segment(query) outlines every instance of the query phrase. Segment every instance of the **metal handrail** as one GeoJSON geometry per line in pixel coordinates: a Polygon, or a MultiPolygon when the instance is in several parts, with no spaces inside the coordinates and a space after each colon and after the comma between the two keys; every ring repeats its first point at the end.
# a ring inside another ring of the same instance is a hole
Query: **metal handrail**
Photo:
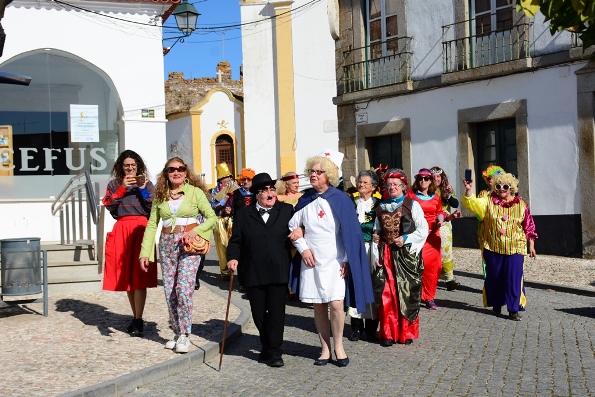
{"type": "Polygon", "coordinates": [[[518,22],[507,28],[494,29],[490,31],[470,34],[466,29],[471,30],[473,19],[469,19],[451,24],[442,26],[443,64],[443,72],[447,73],[514,60],[530,57],[530,39],[533,22],[518,22]],[[446,38],[450,34],[452,38],[446,38]]]}
{"type": "Polygon", "coordinates": [[[351,63],[343,66],[343,92],[346,93],[399,83],[409,80],[412,67],[411,63],[412,53],[410,50],[411,37],[403,36],[386,41],[371,44],[366,46],[343,51],[343,59],[351,58],[351,63]],[[395,42],[395,39],[399,44],[397,53],[374,58],[371,53],[374,47],[379,46],[383,46],[390,42],[395,42]],[[364,59],[355,61],[353,58],[364,59]]]}
{"type": "Polygon", "coordinates": [[[92,240],[91,225],[91,219],[94,224],[97,234],[97,245],[103,244],[103,236],[99,235],[101,219],[99,212],[99,204],[89,172],[86,171],[71,178],[54,201],[51,208],[52,215],[60,214],[60,240],[61,244],[69,244],[77,241],[77,231],[80,238],[84,240],[92,240]],[[84,233],[83,220],[85,217],[83,207],[83,201],[86,201],[86,238],[84,238],[84,233]],[[76,182],[81,180],[84,176],[85,183],[75,185],[76,182]],[[83,199],[83,190],[86,196],[83,199]],[[71,238],[71,229],[72,231],[72,241],[71,238]]]}

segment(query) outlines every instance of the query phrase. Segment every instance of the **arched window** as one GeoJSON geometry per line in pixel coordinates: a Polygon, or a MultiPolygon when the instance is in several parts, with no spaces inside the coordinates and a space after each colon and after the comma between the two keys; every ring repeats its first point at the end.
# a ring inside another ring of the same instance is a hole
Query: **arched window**
{"type": "Polygon", "coordinates": [[[30,86],[0,85],[0,188],[4,199],[45,198],[56,195],[71,177],[87,169],[94,175],[103,175],[106,180],[119,151],[120,121],[122,117],[122,108],[118,94],[109,76],[90,63],[70,53],[52,49],[40,49],[15,56],[0,65],[0,71],[27,75],[32,78],[30,86]]]}

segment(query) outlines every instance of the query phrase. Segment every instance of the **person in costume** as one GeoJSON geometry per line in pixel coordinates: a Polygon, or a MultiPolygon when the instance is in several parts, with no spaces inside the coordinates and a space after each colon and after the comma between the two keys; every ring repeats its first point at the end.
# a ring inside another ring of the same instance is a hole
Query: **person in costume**
{"type": "MultiPolygon", "coordinates": [[[[452,234],[452,222],[444,222],[440,228],[442,256],[442,272],[440,278],[446,281],[446,287],[449,292],[460,287],[460,283],[455,280],[454,275],[453,241],[452,234]]],[[[445,172],[441,167],[435,166],[430,169],[437,188],[436,194],[440,197],[443,211],[449,213],[458,212],[458,216],[462,215],[458,209],[459,203],[452,191],[452,186],[449,184],[448,177],[445,172]]]]}
{"type": "Polygon", "coordinates": [[[374,302],[374,298],[368,262],[360,227],[353,203],[345,193],[333,187],[339,183],[339,169],[343,155],[336,151],[324,150],[324,155],[312,157],[307,161],[305,174],[309,176],[313,189],[309,190],[300,198],[296,207],[296,212],[289,223],[290,231],[303,228],[303,237],[292,241],[298,252],[293,263],[292,290],[298,291],[299,299],[314,306],[314,318],[321,345],[321,355],[315,360],[314,365],[326,365],[331,359],[330,331],[332,327],[336,365],[343,367],[350,363],[343,345],[343,335],[345,316],[344,305],[355,308],[362,313],[366,310],[367,305],[374,302]]]}
{"type": "MultiPolygon", "coordinates": [[[[489,197],[491,193],[491,186],[494,176],[505,173],[504,169],[496,165],[489,165],[487,169],[482,172],[482,176],[485,182],[488,186],[476,196],[480,198],[489,197]]],[[[483,258],[484,232],[483,221],[477,216],[478,222],[478,231],[477,231],[479,247],[481,252],[482,264],[482,268],[483,278],[485,281],[486,272],[486,268],[485,261],[483,258]]]]}
{"type": "Polygon", "coordinates": [[[233,219],[237,211],[242,208],[250,205],[254,203],[254,195],[251,191],[252,181],[255,175],[255,171],[249,168],[243,168],[238,177],[239,184],[240,188],[229,192],[225,206],[225,213],[230,213],[233,219]]]}
{"type": "Polygon", "coordinates": [[[523,270],[528,247],[528,253],[531,258],[536,258],[534,240],[538,238],[533,219],[528,206],[518,194],[518,180],[511,173],[501,173],[493,176],[491,185],[492,191],[490,196],[481,198],[475,197],[472,193],[472,182],[464,180],[465,189],[465,195],[462,200],[463,205],[483,220],[484,233],[483,248],[483,255],[486,265],[486,276],[484,282],[484,307],[491,307],[494,313],[499,316],[503,305],[507,305],[510,320],[520,321],[521,317],[518,312],[525,310],[526,300],[523,282],[523,270]]]}
{"type": "Polygon", "coordinates": [[[262,347],[258,360],[272,367],[280,367],[284,365],[281,346],[283,341],[285,314],[285,299],[289,277],[291,242],[288,237],[289,233],[288,224],[294,212],[292,205],[276,201],[275,182],[268,173],[259,173],[254,177],[251,189],[256,199],[256,204],[241,209],[237,212],[234,220],[232,236],[227,249],[228,268],[233,272],[237,270],[249,300],[254,323],[258,330],[262,347]]]}
{"type": "Polygon", "coordinates": [[[440,197],[436,192],[437,188],[430,170],[426,168],[421,168],[415,177],[415,181],[411,190],[407,192],[407,196],[418,202],[423,210],[425,218],[428,224],[429,232],[422,251],[422,255],[424,264],[424,270],[422,278],[422,290],[421,299],[428,309],[433,310],[437,309],[435,298],[439,277],[442,271],[442,262],[441,245],[440,228],[444,222],[452,220],[457,214],[450,214],[443,210],[440,197]]]}
{"type": "MultiPolygon", "coordinates": [[[[283,175],[283,176],[276,184],[277,200],[283,202],[290,204],[295,207],[299,199],[304,193],[299,191],[299,176],[296,172],[290,171],[283,175]]],[[[288,300],[295,300],[296,296],[295,292],[291,290],[291,288],[288,284],[288,300]]],[[[292,258],[296,252],[295,247],[294,246],[292,249],[292,258]]]]}
{"type": "Polygon", "coordinates": [[[160,219],[163,223],[159,243],[159,248],[164,292],[169,313],[169,321],[175,337],[165,344],[165,348],[173,350],[178,353],[187,353],[190,347],[189,334],[191,334],[193,301],[195,278],[201,259],[201,255],[187,252],[183,245],[193,240],[198,235],[209,242],[216,220],[216,216],[205,194],[205,186],[180,157],[173,157],[167,161],[157,181],[155,199],[144,235],[139,259],[141,268],[146,272],[154,255],[155,237],[160,219]],[[197,224],[197,217],[200,212],[205,219],[201,225],[197,224]]]}
{"type": "Polygon", "coordinates": [[[375,260],[371,257],[373,250],[372,231],[376,218],[376,207],[380,203],[381,195],[377,190],[378,186],[378,178],[375,172],[371,170],[360,171],[355,181],[355,185],[358,191],[351,195],[362,231],[366,251],[368,255],[369,267],[373,284],[375,297],[375,302],[367,307],[365,312],[360,313],[354,308],[349,307],[347,312],[351,319],[351,334],[348,339],[351,341],[356,341],[362,338],[372,341],[376,340],[376,333],[378,326],[378,304],[381,298],[382,290],[384,286],[384,279],[379,279],[377,276],[375,260]]]}
{"type": "Polygon", "coordinates": [[[228,243],[232,230],[232,208],[226,205],[227,201],[229,197],[228,193],[232,191],[236,186],[233,175],[229,169],[227,163],[223,162],[216,166],[217,180],[216,186],[211,189],[209,199],[214,210],[217,216],[217,222],[213,233],[218,257],[221,277],[225,280],[229,280],[231,273],[227,267],[226,252],[228,243]]]}
{"type": "Polygon", "coordinates": [[[125,150],[118,157],[111,171],[111,175],[114,179],[109,182],[102,203],[116,221],[112,231],[107,234],[105,246],[105,266],[103,284],[103,289],[110,291],[126,291],[131,308],[133,317],[126,330],[131,336],[143,337],[144,333],[143,315],[147,293],[147,288],[157,288],[157,267],[155,261],[149,264],[147,272],[141,271],[137,260],[140,250],[140,246],[150,213],[155,193],[155,187],[147,177],[147,171],[143,159],[135,152],[131,150],[125,150]]]}
{"type": "Polygon", "coordinates": [[[283,175],[281,179],[277,184],[277,198],[279,201],[289,203],[295,207],[299,199],[303,194],[302,192],[299,192],[299,174],[290,171],[283,175]]]}
{"type": "Polygon", "coordinates": [[[387,347],[391,346],[396,342],[402,344],[410,344],[419,337],[419,314],[424,267],[421,252],[428,235],[428,225],[420,204],[404,194],[408,184],[406,175],[402,169],[391,169],[386,172],[384,185],[389,198],[381,202],[376,209],[376,218],[374,226],[374,233],[380,236],[375,264],[382,269],[385,279],[378,315],[380,319],[380,329],[378,335],[381,345],[387,347]]]}

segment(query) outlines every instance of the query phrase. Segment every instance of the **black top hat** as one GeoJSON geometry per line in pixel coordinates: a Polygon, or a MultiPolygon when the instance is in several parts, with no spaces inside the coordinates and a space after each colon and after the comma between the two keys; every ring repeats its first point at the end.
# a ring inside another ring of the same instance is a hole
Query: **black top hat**
{"type": "Polygon", "coordinates": [[[264,187],[269,186],[274,187],[277,181],[272,179],[268,173],[260,173],[256,175],[255,175],[253,179],[252,180],[252,184],[250,188],[250,192],[255,194],[264,187]]]}

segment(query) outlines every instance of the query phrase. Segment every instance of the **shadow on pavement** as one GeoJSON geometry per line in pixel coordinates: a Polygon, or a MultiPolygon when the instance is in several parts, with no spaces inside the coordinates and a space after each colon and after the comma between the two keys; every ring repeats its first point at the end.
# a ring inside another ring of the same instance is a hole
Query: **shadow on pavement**
{"type": "Polygon", "coordinates": [[[555,309],[555,310],[574,315],[585,317],[594,318],[595,320],[595,307],[582,307],[580,308],[575,308],[555,309]]]}
{"type": "MultiPolygon", "coordinates": [[[[110,328],[113,328],[123,332],[128,325],[131,319],[131,315],[124,315],[111,312],[106,307],[92,303],[69,298],[67,299],[61,299],[56,302],[56,311],[61,312],[71,312],[73,316],[86,325],[97,327],[102,336],[108,336],[115,332],[110,328]]],[[[152,340],[160,344],[165,343],[167,340],[159,336],[156,328],[157,324],[154,322],[144,322],[144,339],[152,340]]]]}

